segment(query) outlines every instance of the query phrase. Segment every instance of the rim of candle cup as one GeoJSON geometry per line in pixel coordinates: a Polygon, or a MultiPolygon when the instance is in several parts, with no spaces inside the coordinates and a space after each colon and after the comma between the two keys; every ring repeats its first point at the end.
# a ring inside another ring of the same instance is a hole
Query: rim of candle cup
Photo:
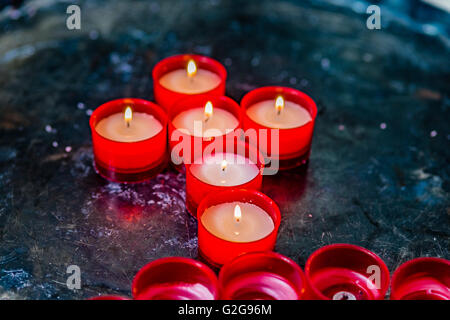
{"type": "MultiPolygon", "coordinates": [[[[233,276],[236,272],[233,268],[237,265],[241,264],[243,261],[254,260],[274,259],[287,266],[293,269],[291,271],[299,276],[301,284],[295,283],[285,275],[281,275],[292,284],[296,291],[299,299],[304,298],[307,286],[307,280],[305,274],[299,265],[291,259],[283,255],[273,251],[258,251],[256,252],[250,252],[242,254],[234,258],[223,266],[220,271],[218,279],[221,299],[230,299],[231,297],[224,296],[224,288],[229,280],[230,276],[233,276]]],[[[268,272],[273,271],[274,263],[266,263],[260,265],[266,268],[268,272]]],[[[257,271],[265,271],[261,269],[257,271]]],[[[247,268],[245,272],[249,271],[247,268]]]]}
{"type": "MultiPolygon", "coordinates": [[[[450,261],[446,259],[442,258],[434,257],[420,257],[407,261],[399,266],[395,271],[392,277],[391,286],[391,300],[400,300],[404,298],[409,295],[419,291],[424,291],[425,289],[418,288],[417,290],[411,291],[406,293],[406,295],[399,295],[398,291],[409,277],[420,274],[430,276],[435,276],[439,275],[444,274],[450,275],[450,265],[450,261]],[[443,269],[448,269],[449,271],[445,272],[446,271],[442,272],[443,269]],[[440,270],[436,270],[435,268],[440,268],[440,270]]],[[[450,278],[447,276],[447,283],[444,284],[448,287],[450,286],[450,278]]],[[[450,297],[450,290],[449,295],[450,297]]]]}
{"type": "Polygon", "coordinates": [[[138,144],[153,139],[158,136],[166,134],[166,130],[168,122],[168,118],[166,112],[158,105],[150,101],[138,98],[122,98],[105,102],[94,110],[90,117],[89,123],[92,133],[102,139],[113,143],[128,144],[138,144]],[[128,141],[120,142],[105,137],[98,133],[95,128],[99,121],[115,113],[123,112],[127,104],[132,107],[133,112],[142,112],[153,116],[162,124],[162,130],[155,135],[146,139],[135,141],[128,141]]]}
{"type": "MultiPolygon", "coordinates": [[[[373,260],[374,264],[380,266],[380,274],[382,281],[381,288],[379,289],[380,293],[380,299],[384,299],[386,293],[389,288],[389,271],[383,260],[373,252],[363,247],[351,244],[343,243],[337,243],[324,246],[318,249],[311,254],[307,260],[305,266],[305,275],[309,285],[309,289],[313,291],[315,295],[319,296],[322,300],[332,300],[326,296],[319,290],[315,286],[311,280],[311,278],[313,271],[312,269],[316,267],[313,263],[317,263],[318,258],[322,258],[325,263],[331,265],[333,260],[328,257],[328,259],[323,257],[330,253],[336,254],[339,251],[346,250],[361,255],[362,258],[368,258],[373,260]]],[[[319,269],[323,267],[324,266],[320,266],[319,269]]]]}
{"type": "Polygon", "coordinates": [[[224,66],[218,61],[210,57],[202,55],[194,54],[180,54],[167,57],[159,61],[154,67],[152,71],[152,76],[154,83],[158,83],[161,87],[168,92],[172,92],[185,95],[192,96],[203,94],[216,89],[221,86],[221,83],[226,81],[227,76],[227,72],[224,66]],[[184,93],[171,90],[159,84],[159,79],[164,75],[172,71],[183,68],[186,68],[187,64],[191,59],[195,61],[198,69],[204,69],[215,73],[219,76],[221,80],[218,85],[211,89],[201,93],[184,93]]]}
{"type": "MultiPolygon", "coordinates": [[[[168,112],[169,127],[171,132],[178,129],[173,124],[173,119],[181,113],[188,110],[198,108],[204,108],[206,103],[210,100],[213,106],[213,110],[217,108],[225,110],[231,113],[238,121],[238,125],[232,129],[230,127],[231,132],[227,133],[217,136],[210,137],[210,140],[217,137],[224,136],[234,132],[237,129],[242,128],[241,110],[239,105],[236,101],[229,97],[225,96],[205,94],[198,94],[194,95],[191,95],[183,98],[174,103],[168,112]]],[[[209,139],[207,138],[194,136],[189,133],[182,133],[186,135],[194,138],[209,139]]],[[[169,140],[170,142],[170,135],[169,140]]]]}
{"type": "Polygon", "coordinates": [[[303,127],[315,122],[317,114],[317,106],[313,99],[310,96],[303,92],[293,88],[281,86],[264,86],[250,91],[244,95],[240,103],[243,115],[244,117],[254,125],[265,128],[270,128],[259,123],[250,118],[247,114],[247,109],[251,106],[259,102],[267,100],[275,99],[277,96],[282,95],[285,101],[288,101],[299,104],[303,108],[308,111],[311,116],[311,121],[296,127],[279,129],[284,131],[295,130],[303,127]]]}
{"type": "Polygon", "coordinates": [[[99,295],[101,296],[97,296],[86,299],[88,300],[131,300],[130,298],[116,295],[99,295]]]}
{"type": "MultiPolygon", "coordinates": [[[[200,272],[198,273],[204,275],[206,281],[202,282],[204,284],[209,281],[208,285],[208,289],[214,297],[215,301],[219,298],[218,279],[216,275],[208,266],[201,262],[190,258],[182,257],[164,257],[155,260],[145,265],[138,271],[133,279],[132,284],[132,295],[133,299],[138,299],[139,293],[143,291],[148,287],[148,283],[146,280],[146,275],[153,273],[155,273],[151,270],[159,267],[170,264],[179,264],[181,268],[181,266],[189,266],[194,268],[200,272]]],[[[162,283],[166,283],[167,281],[162,282],[150,282],[151,284],[162,283]]]]}
{"type": "MultiPolygon", "coordinates": [[[[203,159],[203,151],[202,155],[194,159],[193,163],[188,164],[184,164],[187,172],[195,178],[198,182],[211,187],[216,187],[221,189],[230,189],[235,188],[246,189],[239,186],[244,186],[252,181],[262,174],[264,167],[264,158],[261,152],[257,148],[250,144],[243,141],[239,141],[237,142],[233,141],[234,149],[233,147],[233,152],[228,152],[226,149],[219,152],[221,153],[231,153],[242,156],[250,160],[250,159],[247,155],[247,150],[250,155],[250,152],[255,152],[257,155],[257,160],[254,164],[258,167],[259,173],[256,177],[249,181],[243,184],[234,186],[224,186],[211,184],[203,181],[199,179],[194,175],[193,175],[191,171],[188,171],[193,164],[199,164],[195,162],[202,157],[203,159]],[[245,146],[245,154],[243,155],[234,150],[240,150],[238,146],[245,146]]],[[[210,155],[213,155],[217,152],[215,152],[210,155]]]]}
{"type": "Polygon", "coordinates": [[[275,201],[260,191],[240,188],[233,189],[227,190],[221,192],[208,194],[199,204],[197,210],[197,217],[198,223],[202,225],[202,226],[208,234],[215,238],[225,242],[240,244],[240,243],[251,244],[263,241],[278,232],[281,220],[281,213],[279,208],[275,201]],[[262,209],[270,216],[274,223],[274,229],[269,234],[262,238],[257,240],[245,242],[238,242],[222,239],[210,232],[204,225],[201,218],[203,214],[209,207],[234,201],[254,204],[262,209]],[[255,204],[254,202],[256,198],[260,204],[255,204]],[[249,197],[244,199],[243,200],[243,195],[249,197]],[[231,200],[227,197],[232,195],[231,200]],[[249,202],[248,199],[254,200],[249,202]]]}

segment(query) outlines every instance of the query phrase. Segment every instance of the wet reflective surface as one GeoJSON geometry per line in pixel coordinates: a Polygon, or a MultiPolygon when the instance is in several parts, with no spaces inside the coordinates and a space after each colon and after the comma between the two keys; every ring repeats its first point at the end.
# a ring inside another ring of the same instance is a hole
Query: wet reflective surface
{"type": "Polygon", "coordinates": [[[286,85],[305,91],[318,102],[319,111],[309,166],[265,178],[263,190],[281,206],[282,218],[276,250],[303,265],[310,253],[325,244],[345,242],[361,245],[380,255],[392,272],[402,262],[418,256],[449,257],[450,238],[449,159],[450,80],[448,14],[423,6],[419,9],[391,6],[382,12],[382,30],[366,29],[365,2],[335,1],[297,2],[289,1],[124,1],[81,1],[82,30],[69,31],[65,26],[67,3],[56,1],[27,1],[18,11],[5,6],[0,14],[0,298],[43,299],[79,299],[101,294],[130,295],[131,280],[140,267],[152,260],[166,256],[197,257],[196,221],[185,211],[184,175],[169,168],[150,182],[130,186],[106,182],[94,172],[88,119],[92,110],[106,101],[127,96],[153,100],[151,70],[160,59],[173,54],[191,52],[212,56],[224,64],[228,71],[227,94],[238,101],[248,90],[265,85],[286,85]],[[78,265],[81,270],[81,289],[73,291],[66,287],[68,265],[78,265]]]}

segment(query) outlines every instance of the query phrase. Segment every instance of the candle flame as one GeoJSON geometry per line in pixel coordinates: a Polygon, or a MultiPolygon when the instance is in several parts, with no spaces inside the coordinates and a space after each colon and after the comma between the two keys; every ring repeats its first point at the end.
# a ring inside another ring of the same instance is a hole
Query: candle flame
{"type": "Polygon", "coordinates": [[[242,216],[242,214],[241,209],[239,205],[236,205],[234,209],[234,216],[237,222],[239,222],[242,216]]]}
{"type": "Polygon", "coordinates": [[[204,113],[205,115],[208,120],[212,115],[213,113],[213,106],[211,101],[209,101],[205,104],[204,113]]]}
{"type": "Polygon", "coordinates": [[[275,108],[278,114],[280,114],[280,112],[284,109],[285,103],[285,102],[282,96],[278,96],[276,99],[275,104],[275,108]]]}
{"type": "Polygon", "coordinates": [[[197,67],[195,61],[191,59],[192,60],[189,60],[187,67],[187,73],[188,77],[193,77],[196,73],[197,71],[197,67]]]}
{"type": "Polygon", "coordinates": [[[223,172],[227,167],[227,161],[225,160],[223,160],[221,164],[221,168],[223,172]]]}
{"type": "Polygon", "coordinates": [[[132,111],[131,107],[128,106],[125,110],[124,115],[124,119],[127,125],[128,127],[132,119],[132,111]]]}

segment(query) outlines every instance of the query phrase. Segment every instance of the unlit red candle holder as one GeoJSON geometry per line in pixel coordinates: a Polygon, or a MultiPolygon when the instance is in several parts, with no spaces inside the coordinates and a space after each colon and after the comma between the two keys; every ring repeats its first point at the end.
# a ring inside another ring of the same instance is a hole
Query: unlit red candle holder
{"type": "Polygon", "coordinates": [[[202,263],[192,259],[181,257],[168,257],[156,260],[146,265],[138,271],[132,283],[132,294],[134,299],[139,300],[215,300],[219,298],[218,283],[217,277],[211,269],[202,263]]]}
{"type": "Polygon", "coordinates": [[[408,261],[400,266],[395,272],[392,278],[391,291],[390,299],[395,300],[450,300],[450,261],[445,259],[430,257],[418,258],[408,261]]]}
{"type": "Polygon", "coordinates": [[[213,110],[219,109],[223,109],[231,113],[239,122],[236,128],[230,128],[230,133],[219,136],[223,141],[232,140],[235,135],[236,137],[236,130],[241,129],[241,114],[239,105],[235,101],[228,97],[215,95],[194,95],[180,100],[172,106],[168,112],[169,120],[168,128],[169,150],[170,157],[178,162],[174,164],[175,168],[181,172],[184,168],[184,162],[192,163],[196,158],[200,157],[206,146],[214,142],[217,137],[205,137],[195,136],[177,129],[172,122],[176,116],[185,111],[195,108],[204,108],[207,102],[211,102],[213,106],[213,110]],[[171,153],[177,144],[190,140],[189,148],[179,153],[177,152],[171,153]],[[177,133],[177,139],[173,138],[175,130],[177,133]]]}
{"type": "MultiPolygon", "coordinates": [[[[389,286],[389,272],[381,259],[367,249],[349,244],[335,244],[320,248],[311,255],[306,263],[305,272],[292,260],[280,254],[270,251],[259,251],[240,254],[223,265],[218,278],[209,267],[198,261],[181,257],[171,257],[158,259],[144,266],[136,275],[132,284],[132,295],[135,300],[210,300],[214,299],[235,300],[364,300],[383,299],[389,286]],[[374,270],[378,270],[379,282],[377,287],[374,270]]],[[[427,257],[410,260],[404,263],[393,274],[390,300],[450,300],[450,261],[442,258],[427,257]]],[[[130,300],[130,298],[117,295],[100,295],[87,300],[130,300]]]]}
{"type": "Polygon", "coordinates": [[[197,210],[198,228],[198,246],[199,256],[205,260],[210,265],[217,268],[230,261],[234,258],[244,253],[259,251],[270,251],[274,248],[281,219],[280,210],[274,201],[267,196],[260,192],[255,190],[235,189],[231,190],[210,194],[202,200],[197,210]],[[236,201],[253,204],[264,210],[270,217],[273,221],[274,225],[272,232],[262,239],[250,242],[232,242],[220,238],[208,231],[204,225],[201,218],[205,211],[210,207],[216,205],[236,201]]]}
{"type": "Polygon", "coordinates": [[[98,174],[111,181],[126,183],[132,183],[141,182],[150,179],[162,170],[167,165],[167,117],[164,111],[157,105],[146,100],[130,98],[125,98],[107,102],[96,109],[92,114],[90,118],[90,125],[92,136],[95,169],[98,174]],[[130,105],[133,111],[147,113],[155,117],[162,124],[162,130],[154,136],[145,140],[133,142],[120,142],[108,139],[100,135],[96,130],[96,126],[100,120],[116,113],[121,113],[130,105]]]}
{"type": "MultiPolygon", "coordinates": [[[[262,154],[254,147],[244,142],[237,142],[231,139],[228,143],[224,143],[223,150],[246,157],[246,159],[251,159],[253,163],[255,163],[259,170],[259,173],[251,180],[241,185],[229,186],[224,186],[212,185],[197,178],[191,171],[192,164],[186,164],[186,208],[188,212],[196,218],[197,218],[197,208],[201,201],[209,194],[215,194],[222,191],[237,189],[244,189],[261,190],[263,177],[262,176],[264,165],[263,161],[264,161],[262,154]]],[[[203,155],[201,155],[199,160],[203,160],[203,155]]]]}
{"type": "Polygon", "coordinates": [[[299,266],[292,260],[280,254],[273,252],[255,252],[242,255],[224,265],[219,274],[219,283],[221,295],[221,299],[228,300],[299,300],[305,298],[306,286],[306,280],[303,272],[299,266]]]}
{"type": "Polygon", "coordinates": [[[319,300],[383,300],[389,287],[389,272],[384,262],[374,253],[364,248],[349,244],[333,244],[321,248],[312,253],[308,259],[305,266],[305,274],[309,284],[308,299],[319,300]]]}
{"type": "Polygon", "coordinates": [[[282,96],[285,101],[289,101],[298,104],[309,112],[312,120],[302,126],[286,129],[279,129],[279,148],[278,153],[270,147],[272,143],[270,132],[267,136],[267,143],[260,141],[258,135],[258,147],[263,154],[269,159],[276,159],[279,163],[280,170],[290,169],[306,163],[309,158],[317,109],[315,102],[309,96],[302,92],[292,88],[276,86],[268,86],[259,88],[251,91],[246,94],[241,101],[243,127],[245,131],[249,129],[253,129],[257,130],[265,129],[269,131],[273,129],[260,124],[249,118],[247,114],[247,109],[257,103],[266,100],[275,100],[278,96],[282,96]]]}
{"type": "Polygon", "coordinates": [[[161,77],[170,72],[179,69],[186,69],[187,65],[190,60],[194,61],[198,69],[204,69],[215,73],[220,79],[219,85],[212,89],[201,93],[201,94],[218,95],[224,95],[227,75],[226,69],[222,64],[215,60],[206,56],[189,54],[184,54],[180,55],[172,56],[162,60],[156,64],[152,71],[154,95],[157,103],[167,110],[170,110],[174,103],[186,97],[199,95],[197,94],[190,94],[173,91],[161,85],[160,81],[161,77]]]}

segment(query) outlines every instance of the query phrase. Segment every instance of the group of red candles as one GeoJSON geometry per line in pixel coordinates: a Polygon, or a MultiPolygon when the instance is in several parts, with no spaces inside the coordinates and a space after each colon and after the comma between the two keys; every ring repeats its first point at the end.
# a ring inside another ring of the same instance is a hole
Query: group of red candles
{"type": "MultiPolygon", "coordinates": [[[[128,98],[107,102],[95,110],[90,118],[95,166],[97,172],[108,180],[124,183],[135,183],[150,179],[166,167],[170,154],[180,140],[189,140],[193,149],[184,149],[180,156],[186,168],[186,209],[198,219],[198,239],[199,255],[213,267],[222,267],[218,280],[212,270],[200,262],[191,259],[174,257],[156,260],[141,269],[133,281],[132,291],[134,299],[375,299],[383,299],[389,286],[389,272],[381,259],[366,249],[350,245],[334,245],[321,248],[310,257],[303,272],[292,260],[273,252],[281,219],[280,210],[273,200],[260,192],[265,159],[278,161],[281,169],[288,169],[303,164],[308,160],[317,109],[313,99],[298,90],[284,87],[265,87],[254,90],[245,95],[240,104],[225,96],[226,69],[218,62],[208,57],[194,55],[180,55],[167,58],[158,63],[153,70],[154,95],[157,104],[145,100],[128,98]],[[180,114],[204,106],[205,122],[209,121],[213,106],[224,114],[220,121],[236,121],[236,126],[221,136],[227,145],[231,140],[234,153],[245,158],[254,151],[259,155],[253,163],[259,172],[243,183],[232,185],[217,185],[206,181],[193,173],[198,155],[195,146],[202,152],[219,137],[193,134],[187,130],[179,130],[180,114]],[[239,202],[262,209],[269,218],[270,231],[258,240],[234,241],[221,237],[210,231],[203,218],[209,209],[223,204],[239,202]],[[251,107],[275,99],[278,112],[291,112],[293,118],[299,114],[295,106],[301,106],[309,120],[301,125],[291,125],[290,113],[283,114],[286,124],[277,129],[277,149],[272,147],[271,134],[264,143],[259,135],[255,144],[234,139],[238,130],[274,130],[273,126],[266,124],[265,113],[261,122],[248,115],[251,107]],[[176,70],[187,70],[189,76],[197,70],[202,70],[207,81],[216,81],[214,86],[200,92],[194,91],[185,75],[178,75],[176,70]],[[377,287],[367,280],[370,275],[365,268],[378,265],[379,279],[377,287]],[[187,88],[185,92],[170,89],[171,82],[179,80],[187,88]],[[159,128],[148,136],[147,132],[148,122],[159,128]],[[179,135],[177,141],[171,140],[175,132],[179,135]],[[285,101],[291,105],[283,111],[285,101]]],[[[450,297],[448,277],[442,280],[442,270],[449,271],[449,261],[430,258],[421,263],[429,269],[418,268],[428,274],[415,279],[414,273],[418,270],[414,265],[422,260],[414,262],[412,267],[404,266],[405,271],[398,270],[393,280],[391,297],[396,299],[416,297],[411,295],[419,288],[420,298],[450,297]],[[405,287],[403,283],[412,277],[414,285],[405,287]],[[441,280],[434,280],[437,274],[441,280]]]]}
{"type": "MultiPolygon", "coordinates": [[[[309,257],[305,266],[305,272],[292,260],[280,254],[271,251],[246,253],[237,257],[223,266],[218,276],[207,266],[199,261],[182,257],[169,257],[156,260],[143,267],[136,275],[132,283],[132,299],[143,300],[292,300],[383,300],[390,285],[390,300],[450,300],[449,275],[450,262],[444,259],[427,257],[414,259],[403,264],[395,271],[390,283],[389,272],[385,264],[376,254],[362,247],[346,244],[334,244],[320,248],[309,257]]],[[[127,300],[128,298],[120,296],[100,296],[91,299],[98,300],[127,300]]]]}
{"type": "MultiPolygon", "coordinates": [[[[186,207],[188,212],[198,219],[198,238],[200,255],[212,265],[219,267],[238,255],[245,252],[270,250],[274,248],[281,217],[279,209],[275,202],[260,192],[265,161],[260,149],[260,136],[253,145],[235,133],[239,130],[254,129],[256,132],[261,129],[273,130],[258,123],[247,117],[246,109],[259,102],[282,97],[289,104],[296,103],[298,108],[304,109],[311,119],[305,125],[280,129],[278,151],[268,149],[273,145],[269,133],[264,149],[264,154],[280,161],[281,168],[285,169],[303,164],[308,159],[317,109],[314,101],[305,94],[297,90],[284,87],[264,87],[251,91],[242,99],[241,106],[229,97],[224,96],[225,90],[226,70],[219,62],[207,57],[195,55],[179,55],[167,58],[158,63],[153,70],[154,93],[157,104],[145,100],[128,98],[111,101],[102,105],[93,112],[90,119],[93,143],[94,163],[97,172],[108,180],[125,183],[140,182],[149,179],[165,167],[170,153],[180,140],[189,140],[192,149],[183,150],[182,158],[186,171],[186,207]],[[181,113],[209,104],[214,106],[214,112],[227,111],[231,116],[223,117],[223,122],[233,116],[236,121],[236,126],[223,135],[223,146],[229,151],[230,144],[234,153],[246,159],[256,154],[253,165],[256,173],[244,182],[232,185],[212,184],[195,174],[192,167],[197,165],[196,160],[203,156],[202,152],[216,140],[218,136],[209,137],[199,136],[182,130],[175,124],[181,113]],[[248,203],[262,209],[269,218],[272,229],[266,235],[255,241],[231,241],[210,232],[201,218],[209,208],[224,203],[248,203]],[[168,89],[161,79],[170,73],[188,69],[191,61],[195,63],[196,69],[214,73],[218,80],[217,86],[208,91],[197,94],[176,92],[168,89]],[[163,128],[151,137],[134,141],[118,141],[106,135],[116,136],[112,130],[127,132],[124,123],[135,130],[137,125],[131,117],[139,113],[144,113],[152,116],[163,128]],[[125,118],[108,125],[99,125],[103,120],[122,113],[125,118]],[[175,141],[171,139],[175,131],[180,136],[175,141]],[[130,119],[126,120],[128,108],[132,109],[130,119]],[[199,146],[200,155],[194,150],[194,146],[199,146]]],[[[283,112],[290,112],[287,104],[283,112]]]]}
{"type": "MultiPolygon", "coordinates": [[[[252,120],[245,111],[254,104],[265,100],[274,99],[281,96],[286,101],[300,105],[310,115],[310,121],[302,125],[291,128],[284,128],[279,130],[279,151],[270,152],[270,135],[268,143],[269,147],[264,148],[265,153],[280,161],[280,169],[287,169],[303,164],[308,160],[317,109],[316,105],[312,99],[304,93],[294,89],[285,87],[265,87],[256,89],[248,93],[242,100],[240,106],[233,100],[225,96],[225,86],[227,74],[224,66],[217,61],[205,56],[193,55],[179,55],[164,59],[157,64],[153,70],[154,93],[156,104],[146,100],[130,98],[119,99],[107,102],[96,109],[91,116],[90,123],[92,134],[95,167],[98,173],[109,180],[124,183],[142,182],[151,178],[163,169],[168,159],[167,145],[171,151],[177,142],[170,139],[176,129],[173,120],[183,111],[204,106],[209,101],[214,105],[214,109],[225,110],[234,116],[238,123],[226,136],[234,134],[239,129],[248,130],[273,129],[252,120]],[[137,141],[116,141],[98,132],[97,126],[101,120],[110,116],[124,111],[126,107],[131,107],[134,112],[141,112],[149,114],[160,122],[162,130],[148,139],[141,139],[137,141]],[[170,90],[162,84],[160,80],[165,74],[181,69],[185,69],[189,61],[194,61],[198,70],[207,70],[215,74],[220,80],[214,88],[197,94],[185,93],[170,90]]],[[[192,140],[191,146],[201,145],[201,150],[208,144],[214,141],[217,137],[208,138],[195,136],[181,131],[179,135],[192,140]]],[[[186,159],[189,155],[182,155],[186,159]]]]}

